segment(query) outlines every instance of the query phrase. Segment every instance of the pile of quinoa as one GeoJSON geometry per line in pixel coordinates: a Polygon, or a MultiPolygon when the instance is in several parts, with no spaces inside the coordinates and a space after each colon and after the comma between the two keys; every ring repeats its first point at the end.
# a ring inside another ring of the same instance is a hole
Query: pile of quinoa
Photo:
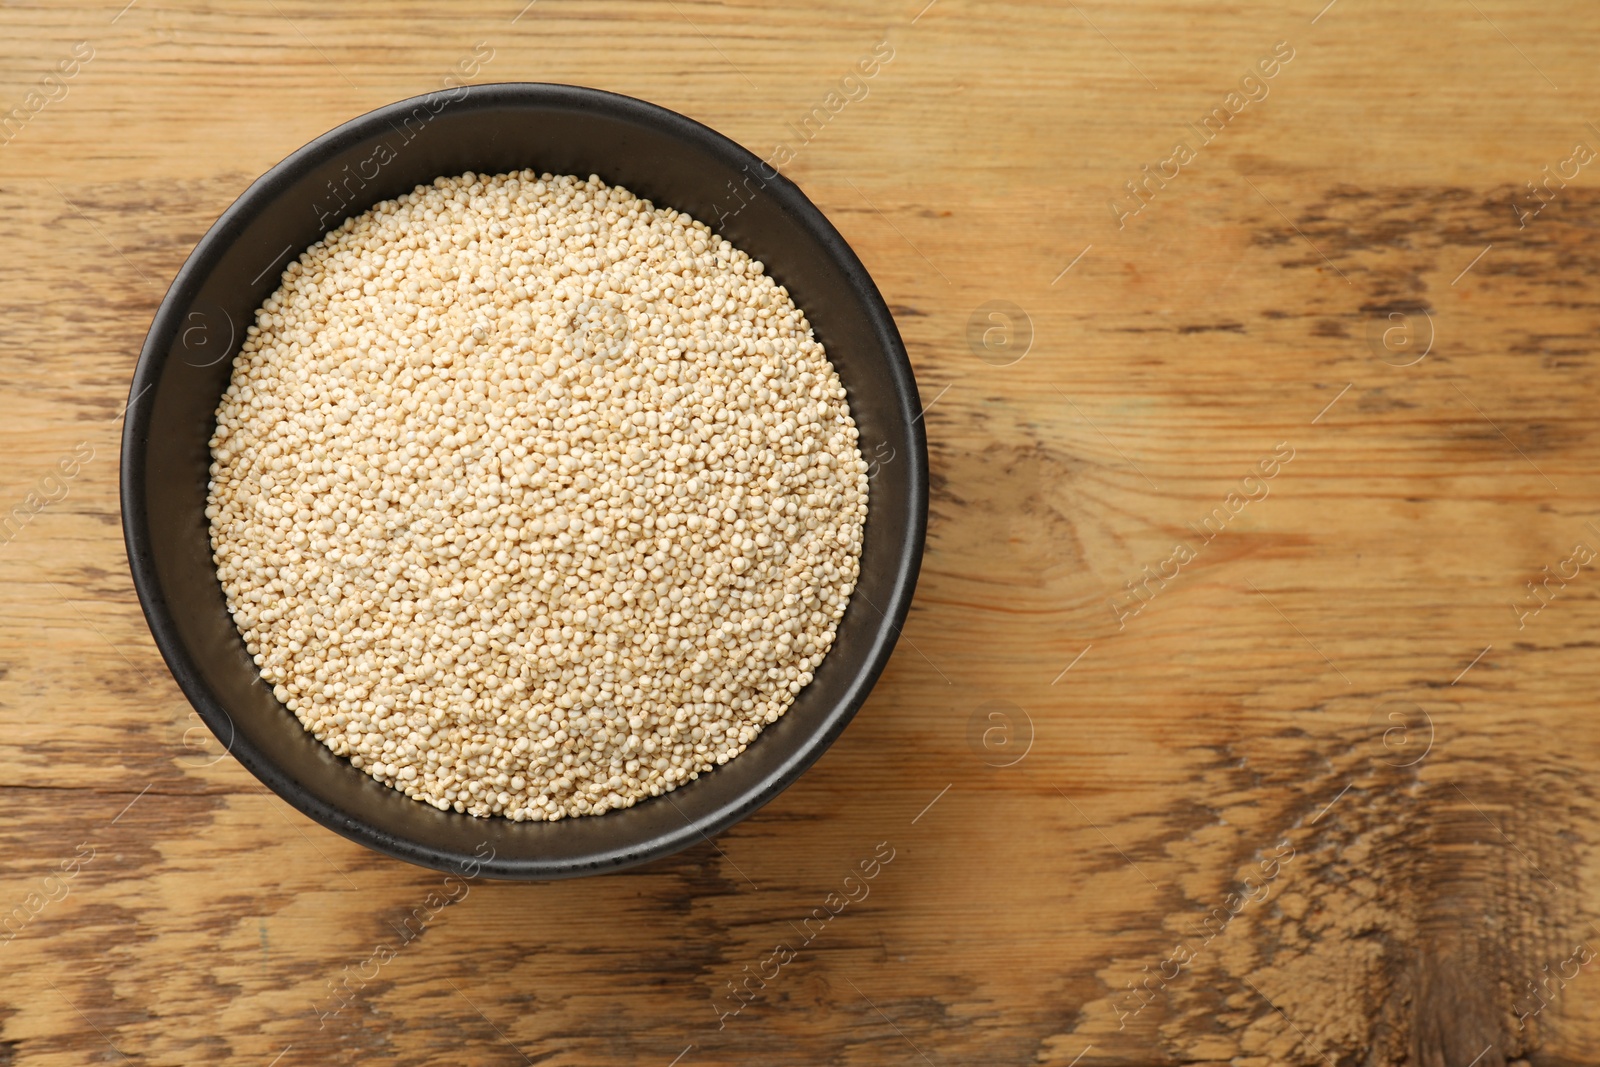
{"type": "Polygon", "coordinates": [[[265,680],[314,737],[376,779],[438,808],[525,821],[598,814],[671,790],[737,755],[788,708],[830,646],[858,575],[868,477],[840,379],[786,290],[704,224],[598,180],[526,172],[441,178],[343,223],[291,262],[250,328],[218,409],[207,511],[216,565],[232,616],[265,680]]]}

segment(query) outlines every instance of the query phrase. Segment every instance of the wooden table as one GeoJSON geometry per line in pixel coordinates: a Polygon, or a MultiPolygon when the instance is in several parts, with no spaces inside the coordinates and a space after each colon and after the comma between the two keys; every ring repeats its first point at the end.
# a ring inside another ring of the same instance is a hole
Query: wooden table
{"type": "Polygon", "coordinates": [[[1600,19],[1592,5],[1475,0],[1052,4],[974,0],[768,5],[751,0],[379,2],[118,0],[0,8],[0,504],[11,514],[0,561],[0,922],[0,1064],[725,1064],[1406,1064],[1600,1063],[1596,909],[1600,728],[1594,721],[1600,551],[1596,357],[1600,19]],[[492,52],[471,80],[565,80],[645,97],[706,122],[783,165],[857,248],[894,308],[923,388],[934,478],[928,553],[905,637],[868,705],[826,757],[779,800],[709,845],[622,875],[545,886],[479,882],[441,907],[442,876],[368,853],[302,818],[221,753],[178,692],[149,638],[126,571],[116,492],[120,414],[137,349],[165,287],[197,238],[253,177],[323,130],[382,103],[437,88],[474,53],[492,52]],[[866,899],[807,925],[857,864],[888,854],[866,899]],[[877,73],[846,80],[877,49],[877,73]]]}

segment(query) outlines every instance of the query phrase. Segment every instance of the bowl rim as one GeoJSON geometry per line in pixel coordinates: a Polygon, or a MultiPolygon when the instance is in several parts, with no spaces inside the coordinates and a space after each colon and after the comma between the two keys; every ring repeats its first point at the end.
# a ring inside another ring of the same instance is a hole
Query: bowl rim
{"type": "Polygon", "coordinates": [[[303,814],[344,837],[393,858],[439,870],[461,870],[466,864],[485,877],[516,880],[545,880],[619,870],[669,855],[712,837],[755,812],[791,785],[827,750],[856,714],[885,668],[910,608],[924,551],[929,488],[928,461],[920,400],[910,361],[888,306],[854,250],[793,181],[727,136],[674,110],[636,98],[585,86],[540,82],[495,82],[427,93],[386,104],[346,121],[295,150],[261,175],[217,218],[191,250],[157,308],[139,354],[129,391],[119,456],[119,490],[125,546],[132,580],[153,639],[179,688],[219,740],[230,731],[227,751],[255,778],[303,814]],[[146,445],[152,430],[154,391],[177,336],[181,318],[224,253],[242,233],[244,225],[322,158],[379,132],[444,93],[451,95],[451,111],[520,107],[600,110],[621,121],[655,126],[735,165],[762,166],[763,188],[841,270],[868,319],[913,445],[905,459],[912,506],[908,524],[898,535],[897,568],[886,603],[873,605],[884,621],[863,666],[817,730],[806,736],[774,771],[731,800],[675,829],[580,859],[510,859],[441,848],[386,831],[311,793],[292,772],[235,731],[229,711],[214,697],[179,634],[155,565],[146,491],[146,445]]]}

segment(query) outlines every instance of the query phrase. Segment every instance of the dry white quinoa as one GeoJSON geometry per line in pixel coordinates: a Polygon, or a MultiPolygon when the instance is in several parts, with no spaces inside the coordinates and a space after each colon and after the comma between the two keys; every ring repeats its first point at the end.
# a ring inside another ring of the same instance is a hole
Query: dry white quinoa
{"type": "Polygon", "coordinates": [[[828,649],[857,578],[868,478],[840,379],[786,290],[704,224],[599,181],[529,172],[439,179],[344,223],[291,262],[250,328],[217,413],[208,510],[215,561],[231,613],[266,681],[313,735],[378,780],[443,809],[524,820],[602,813],[672,789],[738,754],[790,705],[828,649]]]}

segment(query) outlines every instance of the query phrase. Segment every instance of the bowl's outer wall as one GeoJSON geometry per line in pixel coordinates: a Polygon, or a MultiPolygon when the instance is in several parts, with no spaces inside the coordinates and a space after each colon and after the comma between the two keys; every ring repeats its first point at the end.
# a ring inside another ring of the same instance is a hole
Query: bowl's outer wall
{"type": "Polygon", "coordinates": [[[213,732],[250,771],[304,813],[347,837],[412,863],[503,878],[546,879],[615,869],[671,853],[718,832],[773,798],[823,752],[861,705],[888,658],[910,603],[922,552],[927,502],[926,450],[917,391],[900,338],[876,288],[848,245],[797,188],[731,141],[675,113],[630,98],[568,86],[505,83],[438,93],[382,108],[342,126],[295,153],[254,184],[197,244],[156,315],[136,372],[123,442],[122,495],[131,570],[154,635],[175,677],[213,732]],[[263,683],[225,607],[204,517],[215,411],[245,329],[290,260],[348,217],[443,175],[527,170],[591,175],[697,218],[763,263],[803,309],[846,386],[864,454],[874,461],[860,579],[831,650],[793,706],[737,759],[668,794],[607,815],[544,823],[483,819],[433,809],[380,784],[316,741],[263,683]]]}

